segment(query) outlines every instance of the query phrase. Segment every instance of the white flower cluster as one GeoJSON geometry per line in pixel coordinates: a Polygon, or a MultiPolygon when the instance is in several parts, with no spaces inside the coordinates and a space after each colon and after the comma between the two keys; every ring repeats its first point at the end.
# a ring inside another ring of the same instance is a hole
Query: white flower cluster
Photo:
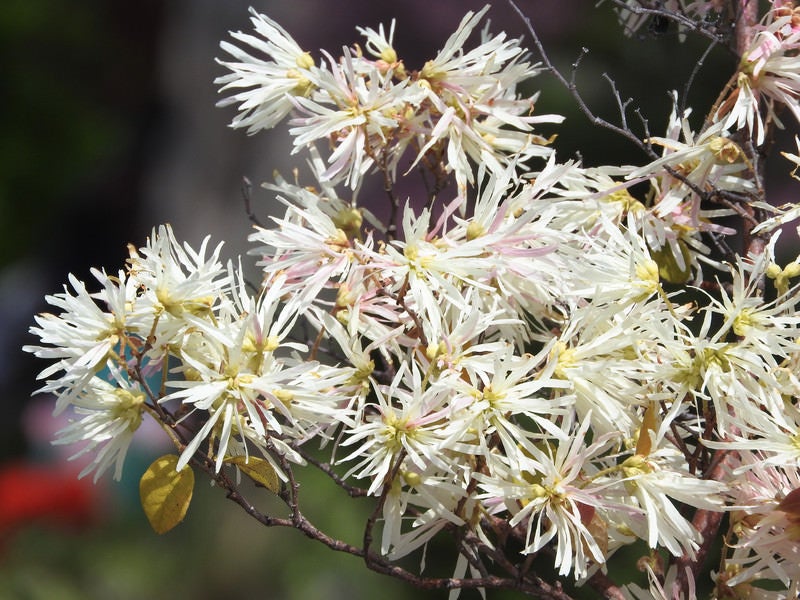
{"type": "Polygon", "coordinates": [[[70,407],[78,418],[58,434],[57,443],[88,442],[82,452],[98,452],[82,474],[95,471],[95,480],[113,464],[116,478],[120,478],[125,454],[145,412],[159,419],[165,414],[158,409],[180,400],[187,420],[202,410],[204,421],[184,450],[178,467],[185,465],[206,440],[218,471],[226,457],[247,454],[255,446],[269,459],[271,448],[300,461],[287,442],[304,439],[342,416],[340,404],[350,396],[345,390],[354,369],[329,367],[285,353],[289,350],[305,351],[306,347],[288,340],[289,333],[306,305],[300,294],[281,302],[284,292],[280,278],[255,299],[249,296],[240,272],[219,262],[219,245],[209,256],[205,242],[198,252],[177,243],[169,226],[161,226],[141,250],[132,250],[127,269],[112,277],[100,271],[93,272],[102,290],[89,294],[83,283],[71,278],[72,289],[46,298],[51,305],[62,310],[61,315],[40,314],[33,330],[45,346],[27,346],[26,350],[57,361],[39,375],[48,381],[38,392],[53,392],[58,398],[56,413],[70,407]]]}
{"type": "Polygon", "coordinates": [[[749,47],[743,55],[732,91],[719,106],[715,118],[723,122],[724,126],[729,128],[746,129],[750,132],[759,146],[765,142],[765,120],[783,128],[778,112],[783,108],[788,109],[794,118],[800,120],[800,101],[797,92],[800,82],[797,51],[800,46],[800,9],[788,5],[774,8],[767,14],[764,25],[756,32],[749,47]]]}
{"type": "Polygon", "coordinates": [[[223,42],[222,47],[236,60],[220,62],[232,72],[217,79],[222,91],[237,90],[219,105],[238,104],[240,112],[231,125],[247,128],[248,134],[273,127],[292,112],[296,113],[290,122],[296,152],[321,139],[332,147],[327,169],[320,174],[322,181],[346,182],[355,190],[366,173],[377,167],[395,177],[397,166],[408,147],[418,151],[413,163],[428,161],[438,164],[443,156],[447,172],[453,172],[461,191],[474,181],[470,161],[484,164],[497,175],[510,163],[550,154],[547,140],[531,132],[536,123],[560,123],[564,118],[557,115],[531,115],[536,97],[518,99],[516,85],[538,73],[536,67],[526,61],[518,40],[507,40],[505,33],[493,36],[484,31],[480,45],[465,53],[462,47],[489,8],[467,15],[439,53],[420,70],[409,73],[392,46],[393,26],[387,37],[385,30],[362,29],[368,57],[357,44],[337,60],[327,53],[318,65],[277,23],[253,11],[252,20],[257,36],[235,32],[234,38],[259,55],[255,57],[235,45],[223,42]]]}
{"type": "MultiPolygon", "coordinates": [[[[516,97],[516,84],[535,74],[517,41],[483,33],[478,47],[463,48],[485,11],[467,15],[440,53],[419,71],[408,71],[383,30],[362,29],[370,59],[356,46],[317,65],[276,22],[254,13],[255,34],[233,34],[257,56],[223,42],[236,62],[224,62],[232,72],[218,80],[241,111],[232,124],[256,132],[289,117],[296,151],[309,150],[315,188],[277,179],[272,188],[286,206],[285,214],[251,235],[264,274],[262,288],[252,298],[238,269],[220,264],[218,254],[178,245],[168,227],[161,227],[116,277],[94,272],[101,291],[91,294],[73,277],[70,289],[47,299],[61,313],[40,315],[33,330],[43,344],[26,349],[55,363],[40,373],[60,412],[70,406],[77,418],[59,436],[59,444],[83,440],[97,456],[87,470],[120,472],[128,445],[145,412],[185,435],[179,468],[203,451],[220,471],[228,458],[258,451],[280,471],[278,456],[302,463],[299,447],[308,440],[336,440],[334,462],[382,503],[382,553],[393,559],[411,553],[444,529],[467,528],[490,546],[501,543],[496,524],[506,522],[527,555],[550,547],[557,572],[582,580],[606,565],[616,549],[640,539],[650,548],[693,560],[704,539],[691,519],[693,510],[732,511],[728,555],[716,584],[734,594],[760,579],[777,579],[788,589],[798,586],[800,412],[798,288],[788,281],[800,273],[797,261],[782,268],[775,263],[775,235],[762,253],[742,256],[731,264],[711,260],[703,235],[736,233],[717,221],[733,211],[704,209],[707,193],[753,193],[746,153],[730,138],[729,127],[749,127],[757,141],[765,125],[755,116],[800,97],[800,60],[780,61],[780,84],[770,85],[775,49],[749,73],[762,91],[751,106],[742,100],[699,133],[691,132],[686,114],[673,113],[665,136],[647,141],[664,149],[661,157],[641,167],[586,167],[574,162],[560,163],[530,127],[561,118],[532,116],[533,100],[516,97]],[[452,202],[415,209],[407,203],[397,235],[386,235],[354,197],[364,177],[377,170],[393,177],[402,156],[413,147],[411,163],[455,177],[459,190],[452,202]],[[705,292],[684,292],[679,284],[703,282],[702,264],[714,269],[722,282],[705,292]],[[547,159],[529,179],[519,176],[518,166],[536,157],[547,159]],[[712,451],[731,458],[728,470],[713,471],[712,451]],[[299,320],[310,330],[309,343],[291,341],[299,320]],[[325,161],[314,146],[321,139],[333,149],[325,161]],[[644,182],[649,188],[639,201],[629,189],[644,182]],[[347,183],[352,197],[341,198],[335,184],[347,183]],[[767,296],[760,283],[774,281],[767,296]]],[[[784,44],[791,17],[776,12],[763,34],[784,44]]],[[[663,593],[664,577],[651,569],[652,594],[663,593]]]]}

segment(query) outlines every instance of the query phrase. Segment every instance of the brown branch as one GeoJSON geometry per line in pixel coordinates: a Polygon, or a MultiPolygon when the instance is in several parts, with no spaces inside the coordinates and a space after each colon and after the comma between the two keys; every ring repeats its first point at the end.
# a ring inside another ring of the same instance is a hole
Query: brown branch
{"type": "Polygon", "coordinates": [[[626,600],[625,596],[622,591],[607,575],[600,571],[597,571],[589,578],[587,582],[590,586],[601,594],[604,599],[609,600],[626,600]]]}
{"type": "Polygon", "coordinates": [[[340,476],[334,472],[331,464],[319,460],[312,456],[302,448],[302,446],[293,444],[292,447],[296,451],[310,464],[314,466],[325,474],[337,485],[345,491],[349,496],[354,498],[367,496],[367,489],[352,485],[348,483],[340,476]]]}
{"type": "MultiPolygon", "coordinates": [[[[698,509],[695,513],[692,523],[696,530],[701,533],[703,538],[693,560],[685,553],[674,562],[677,568],[677,577],[673,589],[673,599],[689,598],[690,583],[689,574],[695,581],[702,568],[712,545],[716,539],[724,516],[724,512],[704,509],[698,509]]],[[[704,474],[704,479],[721,481],[735,465],[738,460],[738,453],[722,449],[716,451],[711,466],[704,474]]]]}
{"type": "Polygon", "coordinates": [[[521,581],[495,576],[463,579],[451,578],[427,578],[416,575],[398,566],[380,560],[374,552],[370,551],[368,565],[373,571],[395,577],[419,588],[428,590],[477,589],[504,589],[519,592],[540,600],[573,600],[572,596],[563,591],[559,584],[550,584],[535,576],[532,581],[521,581]]]}
{"type": "MultiPolygon", "coordinates": [[[[739,0],[739,12],[736,25],[736,51],[739,56],[743,57],[753,41],[759,21],[759,3],[755,0],[739,0]]],[[[742,233],[744,245],[749,255],[761,255],[766,245],[765,238],[758,236],[751,236],[750,233],[758,219],[754,218],[744,220],[742,233]]],[[[752,173],[757,182],[763,181],[764,161],[758,161],[752,142],[748,145],[750,149],[748,158],[753,162],[752,173]]],[[[774,128],[774,123],[770,122],[765,126],[769,129],[774,128]]],[[[747,210],[752,215],[754,210],[748,206],[747,210]]],[[[766,131],[767,137],[771,137],[771,131],[766,131]]],[[[760,194],[764,194],[763,188],[760,194]]]]}
{"type": "Polygon", "coordinates": [[[758,13],[759,9],[759,2],[756,0],[739,0],[739,7],[740,9],[736,25],[736,52],[741,58],[752,42],[755,32],[755,27],[758,23],[759,17],[758,13]]]}

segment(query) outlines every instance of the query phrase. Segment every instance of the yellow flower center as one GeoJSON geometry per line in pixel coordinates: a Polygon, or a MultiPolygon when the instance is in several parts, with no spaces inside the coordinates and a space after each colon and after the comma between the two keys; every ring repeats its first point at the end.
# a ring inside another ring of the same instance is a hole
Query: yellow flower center
{"type": "Polygon", "coordinates": [[[567,371],[571,368],[575,367],[577,363],[576,355],[576,349],[568,347],[563,341],[558,341],[551,351],[551,356],[557,360],[557,365],[554,371],[553,376],[558,379],[568,379],[567,371]]]}
{"type": "Polygon", "coordinates": [[[113,391],[118,401],[112,412],[114,418],[126,421],[128,422],[128,429],[131,431],[136,431],[142,423],[142,412],[145,401],[145,395],[141,392],[135,392],[125,389],[117,389],[113,391]]]}
{"type": "Polygon", "coordinates": [[[467,227],[466,232],[466,236],[467,240],[472,240],[482,236],[486,233],[486,229],[478,222],[472,220],[467,227]]]}

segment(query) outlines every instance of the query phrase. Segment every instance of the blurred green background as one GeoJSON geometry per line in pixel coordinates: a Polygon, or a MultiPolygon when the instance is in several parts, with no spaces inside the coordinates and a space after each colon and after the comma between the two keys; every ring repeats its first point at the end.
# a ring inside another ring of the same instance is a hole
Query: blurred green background
{"type": "MultiPolygon", "coordinates": [[[[249,29],[247,3],[242,0],[123,1],[5,0],[0,5],[0,127],[0,400],[4,416],[0,423],[0,465],[38,465],[69,472],[63,453],[56,454],[48,442],[57,424],[49,416],[51,398],[30,398],[40,365],[18,348],[33,341],[26,332],[34,314],[46,309],[44,294],[59,291],[69,271],[89,282],[89,267],[121,268],[129,241],[139,246],[154,225],[171,221],[178,236],[196,243],[207,234],[226,241],[227,257],[245,251],[249,225],[239,193],[243,175],[255,183],[269,179],[274,168],[290,169],[286,135],[278,130],[251,137],[226,127],[235,111],[215,109],[218,45],[228,30],[249,29]]],[[[138,505],[137,479],[148,463],[163,450],[158,441],[147,441],[134,449],[120,485],[107,478],[91,488],[93,514],[73,524],[32,518],[0,533],[0,600],[187,598],[342,599],[446,598],[446,592],[424,593],[367,571],[357,559],[329,551],[292,531],[264,530],[200,478],[186,523],[162,537],[151,532],[138,505]]],[[[675,31],[624,38],[608,5],[596,9],[594,0],[518,0],[521,7],[532,17],[558,65],[567,71],[584,46],[590,49],[576,77],[585,99],[600,114],[616,122],[616,105],[603,73],[613,77],[622,95],[641,107],[655,136],[661,133],[671,105],[666,91],[682,88],[707,45],[698,39],[679,46],[675,31]]],[[[408,68],[417,68],[441,46],[467,9],[480,9],[482,1],[398,2],[297,0],[292,3],[264,0],[252,4],[284,25],[305,48],[336,50],[358,40],[355,28],[398,20],[395,43],[408,68]]],[[[543,92],[536,112],[567,115],[555,145],[562,160],[580,153],[587,164],[641,162],[643,158],[627,141],[590,127],[566,92],[544,74],[531,83],[543,92]]],[[[359,540],[369,502],[354,502],[312,472],[303,481],[307,511],[349,541],[359,540]]],[[[720,47],[708,58],[688,95],[698,122],[730,74],[734,59],[720,47]]],[[[494,30],[525,36],[524,27],[504,2],[497,2],[490,12],[494,30]]],[[[454,564],[446,544],[432,545],[427,559],[432,569],[447,574],[454,564]]],[[[270,212],[269,196],[255,188],[254,203],[261,214],[270,212]]],[[[268,492],[253,490],[260,501],[269,503],[268,492]]],[[[776,203],[789,201],[778,184],[776,203]]],[[[46,494],[30,487],[18,493],[46,494]]],[[[490,592],[491,599],[513,596],[490,592]]]]}

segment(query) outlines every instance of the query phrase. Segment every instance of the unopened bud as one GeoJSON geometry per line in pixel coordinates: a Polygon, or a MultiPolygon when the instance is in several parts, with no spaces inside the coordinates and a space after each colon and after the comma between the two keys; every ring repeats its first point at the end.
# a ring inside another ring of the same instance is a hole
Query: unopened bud
{"type": "Polygon", "coordinates": [[[314,66],[314,62],[313,58],[309,52],[305,52],[296,58],[296,62],[295,60],[297,66],[302,69],[309,69],[314,66]]]}
{"type": "Polygon", "coordinates": [[[732,164],[741,159],[742,152],[738,145],[728,138],[717,136],[710,141],[708,146],[710,151],[718,164],[732,164]]]}

